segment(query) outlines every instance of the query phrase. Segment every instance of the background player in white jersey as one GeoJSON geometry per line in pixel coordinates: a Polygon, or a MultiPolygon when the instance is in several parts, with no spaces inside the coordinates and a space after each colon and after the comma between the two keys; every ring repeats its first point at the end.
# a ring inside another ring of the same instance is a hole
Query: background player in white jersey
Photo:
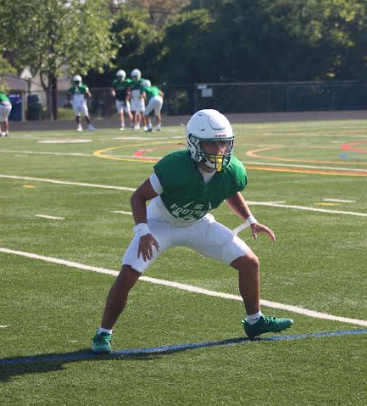
{"type": "Polygon", "coordinates": [[[234,136],[231,126],[227,118],[215,110],[200,110],[192,116],[186,127],[187,150],[174,152],[161,159],[154,167],[154,172],[134,193],[131,199],[131,205],[136,226],[134,228],[135,235],[124,256],[121,270],[108,295],[101,325],[93,339],[92,351],[96,353],[111,352],[112,330],[119,316],[125,307],[129,292],[149,265],[164,251],[172,246],[183,245],[229,265],[239,272],[239,288],[247,315],[243,320],[245,332],[251,338],[267,332],[279,332],[290,327],[294,321],[290,319],[283,319],[264,316],[260,309],[260,293],[259,260],[246,243],[230,230],[216,221],[209,211],[216,208],[224,201],[245,222],[249,223],[254,239],[260,233],[265,233],[275,242],[275,236],[272,230],[256,221],[241,193],[247,183],[247,173],[241,162],[232,155],[234,136]],[[151,200],[147,210],[145,203],[151,200]]]}
{"type": "Polygon", "coordinates": [[[91,94],[88,87],[84,84],[82,84],[82,80],[81,76],[77,75],[73,79],[73,87],[69,88],[68,92],[72,97],[72,104],[75,116],[76,116],[77,127],[77,131],[82,131],[81,115],[83,115],[88,125],[88,129],[92,131],[95,129],[91,123],[88,110],[87,100],[91,98],[91,94]]]}
{"type": "Polygon", "coordinates": [[[153,111],[156,118],[156,130],[159,131],[161,130],[162,121],[161,116],[161,111],[163,104],[163,99],[164,93],[156,86],[152,86],[150,80],[145,79],[141,84],[143,93],[147,104],[144,113],[147,128],[146,131],[151,132],[152,130],[152,123],[149,116],[153,111]]]}
{"type": "Polygon", "coordinates": [[[124,111],[129,116],[131,124],[133,123],[133,118],[131,112],[130,104],[129,99],[129,87],[131,83],[131,79],[126,79],[126,74],[124,70],[119,70],[116,74],[116,79],[113,81],[111,89],[111,94],[116,100],[116,110],[120,117],[120,130],[124,130],[125,128],[124,111]]]}
{"type": "Polygon", "coordinates": [[[145,119],[142,115],[145,109],[145,105],[144,96],[142,93],[142,89],[141,84],[144,80],[141,76],[141,71],[138,69],[134,69],[131,73],[131,82],[129,87],[130,95],[130,100],[131,110],[133,117],[133,122],[134,124],[133,129],[136,130],[140,129],[141,120],[143,117],[143,124],[145,128],[145,119]]]}
{"type": "Polygon", "coordinates": [[[5,137],[9,135],[9,123],[8,118],[12,109],[12,105],[8,96],[4,93],[0,93],[0,137],[5,135],[5,137]],[[4,130],[3,132],[3,128],[4,126],[4,130]]]}

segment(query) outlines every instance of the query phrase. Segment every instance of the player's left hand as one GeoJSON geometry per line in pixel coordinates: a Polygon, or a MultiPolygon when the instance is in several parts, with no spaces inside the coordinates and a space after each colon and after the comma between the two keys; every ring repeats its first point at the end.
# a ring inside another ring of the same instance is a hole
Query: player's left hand
{"type": "Polygon", "coordinates": [[[255,223],[251,225],[251,227],[252,235],[254,239],[257,239],[258,235],[258,233],[266,233],[273,242],[277,241],[274,233],[271,229],[266,226],[259,223],[255,223]]]}
{"type": "Polygon", "coordinates": [[[161,251],[159,245],[157,241],[152,235],[153,234],[147,234],[143,236],[142,236],[139,241],[138,253],[137,255],[139,259],[140,255],[141,255],[144,261],[145,262],[152,259],[153,257],[153,246],[155,247],[157,251],[161,251]]]}

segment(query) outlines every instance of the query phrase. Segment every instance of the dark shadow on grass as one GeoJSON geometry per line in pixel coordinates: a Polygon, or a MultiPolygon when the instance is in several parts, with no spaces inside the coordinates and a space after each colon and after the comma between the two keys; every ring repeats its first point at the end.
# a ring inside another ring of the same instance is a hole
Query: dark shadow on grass
{"type": "MultiPolygon", "coordinates": [[[[247,338],[242,337],[212,342],[155,347],[138,349],[122,350],[114,351],[111,355],[103,354],[95,354],[91,353],[90,349],[83,349],[73,352],[62,353],[42,354],[34,356],[16,357],[0,359],[0,381],[8,381],[12,377],[30,374],[46,373],[52,371],[64,370],[66,364],[70,363],[88,361],[100,361],[119,360],[146,361],[158,359],[165,355],[173,354],[204,347],[222,346],[229,345],[238,344],[245,341],[254,341],[247,338]]],[[[255,341],[259,341],[262,339],[257,339],[255,341]]]]}
{"type": "Polygon", "coordinates": [[[353,330],[342,330],[330,332],[310,333],[291,335],[275,335],[263,338],[255,338],[251,339],[242,337],[210,342],[193,343],[136,349],[118,350],[109,355],[98,355],[91,353],[90,349],[84,349],[73,352],[65,353],[43,354],[35,356],[6,358],[7,359],[0,359],[0,382],[9,380],[13,376],[62,370],[65,364],[74,362],[89,361],[125,360],[142,361],[146,361],[161,358],[162,356],[200,348],[233,345],[248,342],[272,342],[290,340],[341,336],[350,335],[367,334],[367,329],[355,329],[353,330]]]}

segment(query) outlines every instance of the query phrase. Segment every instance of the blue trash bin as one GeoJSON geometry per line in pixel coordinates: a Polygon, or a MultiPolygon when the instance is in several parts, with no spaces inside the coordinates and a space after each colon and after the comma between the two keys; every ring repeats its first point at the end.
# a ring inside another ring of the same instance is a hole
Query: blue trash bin
{"type": "Polygon", "coordinates": [[[9,117],[9,121],[22,121],[22,98],[20,94],[10,94],[9,97],[10,101],[12,105],[12,109],[10,114],[9,117]]]}

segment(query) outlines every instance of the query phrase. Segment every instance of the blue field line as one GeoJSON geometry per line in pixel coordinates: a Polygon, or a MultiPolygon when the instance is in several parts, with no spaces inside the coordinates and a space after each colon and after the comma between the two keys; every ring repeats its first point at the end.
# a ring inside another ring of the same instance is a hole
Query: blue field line
{"type": "Polygon", "coordinates": [[[71,362],[80,360],[99,359],[109,359],[133,356],[176,352],[199,348],[221,346],[233,345],[245,342],[268,342],[303,339],[308,338],[321,338],[337,336],[354,335],[367,333],[367,329],[361,329],[357,330],[342,330],[333,332],[313,333],[294,335],[282,335],[260,338],[256,338],[252,339],[245,337],[230,339],[219,341],[210,342],[174,345],[135,349],[118,350],[108,355],[97,355],[90,352],[83,351],[72,353],[44,355],[15,358],[0,359],[0,366],[14,365],[44,362],[71,362]]]}

